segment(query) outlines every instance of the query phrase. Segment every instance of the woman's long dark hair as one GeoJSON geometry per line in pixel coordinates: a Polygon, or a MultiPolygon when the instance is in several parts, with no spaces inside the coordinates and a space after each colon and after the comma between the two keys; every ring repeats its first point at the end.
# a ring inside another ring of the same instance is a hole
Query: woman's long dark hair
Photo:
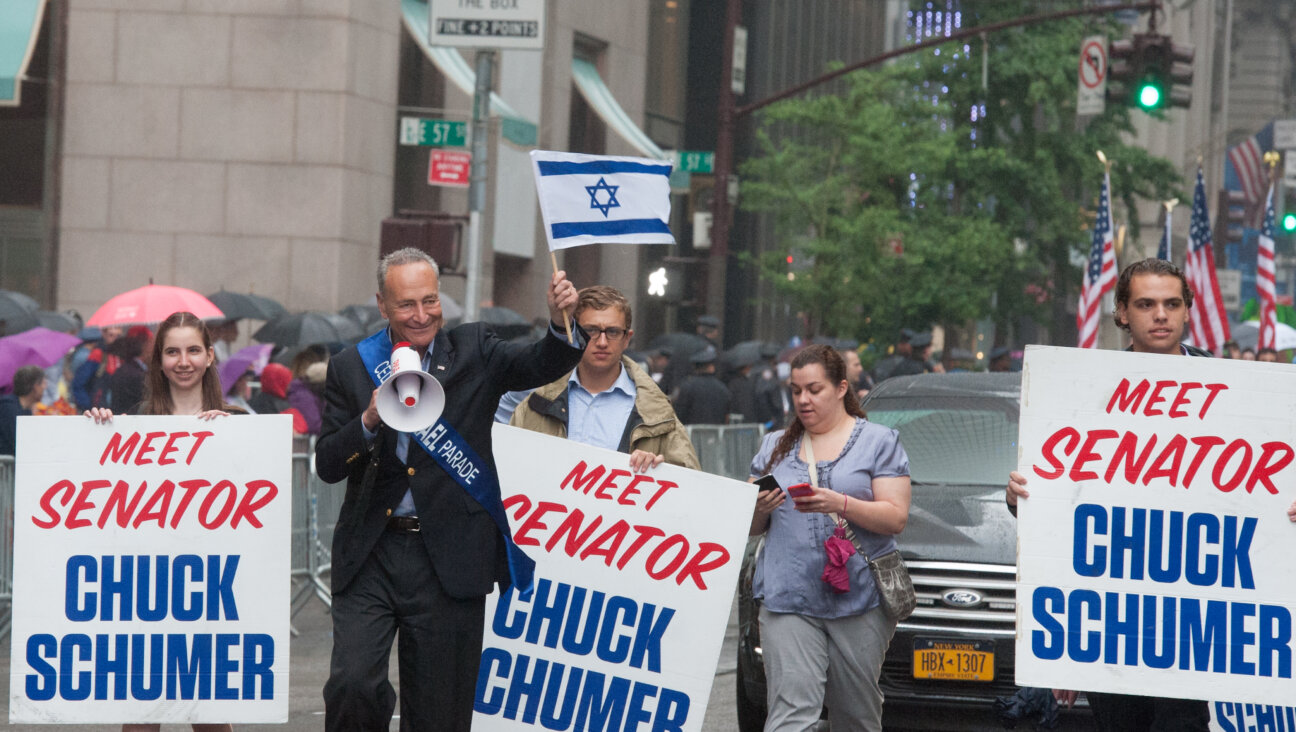
{"type": "MultiPolygon", "coordinates": [[[[172,415],[174,408],[169,382],[162,369],[162,354],[166,337],[170,330],[180,327],[189,327],[197,330],[207,351],[211,352],[213,342],[210,332],[202,320],[190,312],[182,311],[173,314],[161,323],[156,334],[147,372],[144,397],[141,407],[141,415],[172,415]]],[[[202,407],[204,411],[223,409],[224,405],[216,360],[213,356],[213,363],[206,368],[201,381],[202,407]]]]}
{"type": "MultiPolygon", "coordinates": [[[[794,370],[813,364],[820,364],[823,368],[828,382],[834,386],[846,381],[846,368],[845,361],[835,348],[823,344],[817,344],[806,347],[794,356],[789,366],[794,370]]],[[[777,443],[763,472],[768,472],[789,454],[805,432],[805,428],[794,410],[787,427],[777,443]]],[[[848,384],[843,400],[846,413],[855,417],[862,418],[866,416],[853,385],[848,384]]]]}

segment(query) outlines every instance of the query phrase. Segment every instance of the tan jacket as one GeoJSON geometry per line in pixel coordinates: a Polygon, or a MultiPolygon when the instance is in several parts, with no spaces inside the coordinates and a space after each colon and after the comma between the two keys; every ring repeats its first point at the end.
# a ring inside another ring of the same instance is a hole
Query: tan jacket
{"type": "MultiPolygon", "coordinates": [[[[621,443],[620,450],[627,453],[640,450],[662,455],[667,463],[696,470],[700,468],[693,446],[685,428],[676,417],[669,401],[649,375],[630,359],[623,356],[622,361],[623,368],[627,369],[636,387],[635,405],[621,443]]],[[[537,389],[520,404],[513,414],[509,424],[544,434],[565,438],[567,434],[567,416],[568,386],[571,372],[561,378],[537,389]]]]}

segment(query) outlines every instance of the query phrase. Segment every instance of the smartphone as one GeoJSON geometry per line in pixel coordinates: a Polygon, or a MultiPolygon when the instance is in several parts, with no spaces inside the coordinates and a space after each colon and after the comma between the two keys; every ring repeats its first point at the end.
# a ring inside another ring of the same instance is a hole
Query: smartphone
{"type": "Polygon", "coordinates": [[[754,482],[759,488],[759,492],[762,493],[772,490],[779,490],[780,486],[775,478],[772,474],[766,474],[755,480],[754,482]]]}
{"type": "Polygon", "coordinates": [[[802,483],[787,487],[786,493],[793,498],[804,497],[813,494],[813,489],[809,483],[802,483]]]}

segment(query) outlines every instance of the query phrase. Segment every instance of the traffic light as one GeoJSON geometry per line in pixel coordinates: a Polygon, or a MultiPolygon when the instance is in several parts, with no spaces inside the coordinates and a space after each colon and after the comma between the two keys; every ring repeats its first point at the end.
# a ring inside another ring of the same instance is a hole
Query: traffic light
{"type": "MultiPolygon", "coordinates": [[[[1287,187],[1281,200],[1283,204],[1281,212],[1278,219],[1278,228],[1284,233],[1289,234],[1296,234],[1296,187],[1287,187]]],[[[1291,164],[1296,164],[1294,160],[1291,164]]]]}
{"type": "Polygon", "coordinates": [[[1162,109],[1168,106],[1191,107],[1194,47],[1174,44],[1170,36],[1151,33],[1136,34],[1131,40],[1112,41],[1108,48],[1109,65],[1108,96],[1111,101],[1138,107],[1146,111],[1162,109]]]}
{"type": "Polygon", "coordinates": [[[1215,246],[1216,261],[1220,262],[1225,261],[1223,247],[1227,244],[1240,244],[1243,239],[1243,228],[1245,220],[1247,200],[1244,194],[1238,191],[1220,190],[1218,194],[1216,216],[1216,224],[1213,239],[1215,246]]]}

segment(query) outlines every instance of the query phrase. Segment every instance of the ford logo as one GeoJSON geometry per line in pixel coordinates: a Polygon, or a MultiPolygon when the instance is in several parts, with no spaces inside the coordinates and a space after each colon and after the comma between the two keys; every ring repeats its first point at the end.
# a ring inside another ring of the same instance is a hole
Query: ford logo
{"type": "Polygon", "coordinates": [[[982,604],[983,600],[982,596],[976,591],[967,589],[952,589],[944,592],[941,597],[942,602],[948,606],[958,608],[970,608],[982,604]]]}

